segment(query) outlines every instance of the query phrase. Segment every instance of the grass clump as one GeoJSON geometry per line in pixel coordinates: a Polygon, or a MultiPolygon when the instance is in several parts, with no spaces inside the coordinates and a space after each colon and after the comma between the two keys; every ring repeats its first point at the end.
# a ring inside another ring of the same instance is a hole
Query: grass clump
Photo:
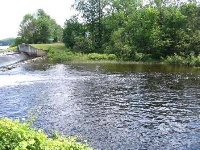
{"type": "Polygon", "coordinates": [[[91,150],[91,148],[86,145],[76,142],[75,138],[67,138],[59,136],[55,136],[55,138],[50,138],[40,130],[36,130],[30,127],[31,126],[27,123],[20,123],[19,120],[14,120],[14,121],[7,118],[4,118],[0,119],[0,149],[3,150],[91,150]]]}

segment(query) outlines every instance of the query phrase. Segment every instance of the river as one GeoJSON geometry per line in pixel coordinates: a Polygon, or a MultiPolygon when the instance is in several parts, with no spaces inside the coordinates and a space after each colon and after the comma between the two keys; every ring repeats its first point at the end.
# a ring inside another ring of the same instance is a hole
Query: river
{"type": "Polygon", "coordinates": [[[7,49],[8,48],[10,47],[8,46],[0,46],[0,51],[3,50],[7,49]]]}
{"type": "Polygon", "coordinates": [[[57,64],[53,65],[41,62],[34,62],[23,64],[19,67],[6,71],[0,71],[0,117],[23,118],[37,116],[33,125],[42,129],[49,134],[53,131],[58,131],[67,136],[79,136],[79,140],[86,140],[89,145],[96,149],[109,150],[126,150],[147,149],[152,150],[159,149],[163,150],[174,149],[189,149],[194,150],[199,149],[200,145],[200,69],[181,67],[176,67],[161,65],[131,64],[57,64]]]}

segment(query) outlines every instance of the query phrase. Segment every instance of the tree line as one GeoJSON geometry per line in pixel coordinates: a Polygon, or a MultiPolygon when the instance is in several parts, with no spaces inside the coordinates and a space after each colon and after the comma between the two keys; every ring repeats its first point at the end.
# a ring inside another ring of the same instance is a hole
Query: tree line
{"type": "Polygon", "coordinates": [[[0,46],[7,46],[12,44],[14,40],[14,38],[8,38],[0,40],[0,46]]]}
{"type": "Polygon", "coordinates": [[[97,53],[101,53],[116,54],[118,58],[123,60],[148,59],[162,59],[175,54],[186,56],[192,53],[195,56],[199,55],[200,49],[200,10],[199,3],[195,1],[191,1],[186,2],[171,0],[150,0],[149,2],[140,0],[75,0],[74,8],[79,12],[79,14],[66,21],[63,33],[63,41],[67,47],[79,52],[88,53],[96,52],[97,53]]]}
{"type": "Polygon", "coordinates": [[[59,25],[48,15],[41,9],[38,10],[36,14],[26,14],[23,19],[20,25],[19,38],[15,39],[15,45],[19,43],[39,43],[64,42],[67,48],[71,49],[73,52],[90,53],[96,53],[115,54],[119,60],[139,60],[144,61],[150,59],[157,60],[164,59],[175,54],[185,57],[189,55],[198,56],[200,51],[200,8],[199,1],[191,0],[186,1],[168,0],[151,0],[147,1],[139,0],[75,0],[73,8],[77,10],[78,14],[65,21],[64,29],[59,25]]]}

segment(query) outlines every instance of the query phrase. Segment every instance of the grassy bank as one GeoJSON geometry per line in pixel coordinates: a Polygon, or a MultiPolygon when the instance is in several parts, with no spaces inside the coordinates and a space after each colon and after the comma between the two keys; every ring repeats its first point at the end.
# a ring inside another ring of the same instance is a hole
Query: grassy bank
{"type": "MultiPolygon", "coordinates": [[[[195,55],[191,53],[192,54],[186,56],[182,55],[182,56],[175,54],[172,56],[168,56],[167,58],[160,60],[156,60],[152,59],[150,55],[148,55],[140,53],[136,53],[135,56],[134,60],[128,61],[124,61],[120,58],[119,58],[114,54],[102,54],[94,53],[86,54],[78,52],[75,52],[69,49],[67,49],[63,43],[56,43],[52,44],[30,44],[34,47],[39,49],[46,50],[48,51],[47,58],[50,61],[59,63],[72,62],[82,62],[87,63],[87,62],[91,63],[94,62],[113,63],[122,63],[120,62],[127,63],[160,63],[174,65],[194,66],[200,67],[200,55],[196,56],[195,55]]],[[[17,49],[15,48],[14,48],[12,49],[17,49]]]]}
{"type": "Polygon", "coordinates": [[[17,120],[11,120],[7,118],[3,118],[1,119],[0,120],[0,149],[3,150],[89,150],[93,149],[91,148],[86,145],[79,143],[73,138],[68,138],[56,135],[52,138],[47,138],[49,137],[42,132],[44,131],[34,129],[27,123],[21,123],[17,120]]]}
{"type": "Polygon", "coordinates": [[[54,44],[31,44],[33,47],[44,50],[48,50],[47,58],[51,61],[55,62],[62,63],[70,61],[76,62],[89,61],[110,61],[117,60],[117,57],[113,54],[96,54],[98,53],[85,54],[71,51],[70,49],[67,49],[63,43],[56,43],[54,44]]]}

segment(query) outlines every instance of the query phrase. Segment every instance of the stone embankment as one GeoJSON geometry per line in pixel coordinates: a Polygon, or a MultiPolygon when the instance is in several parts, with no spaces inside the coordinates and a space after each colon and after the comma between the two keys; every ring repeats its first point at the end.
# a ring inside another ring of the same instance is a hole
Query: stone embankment
{"type": "Polygon", "coordinates": [[[18,51],[20,52],[24,52],[25,53],[30,57],[39,57],[44,56],[48,53],[46,52],[48,51],[42,50],[37,49],[32,46],[28,44],[22,44],[18,45],[18,51]]]}

